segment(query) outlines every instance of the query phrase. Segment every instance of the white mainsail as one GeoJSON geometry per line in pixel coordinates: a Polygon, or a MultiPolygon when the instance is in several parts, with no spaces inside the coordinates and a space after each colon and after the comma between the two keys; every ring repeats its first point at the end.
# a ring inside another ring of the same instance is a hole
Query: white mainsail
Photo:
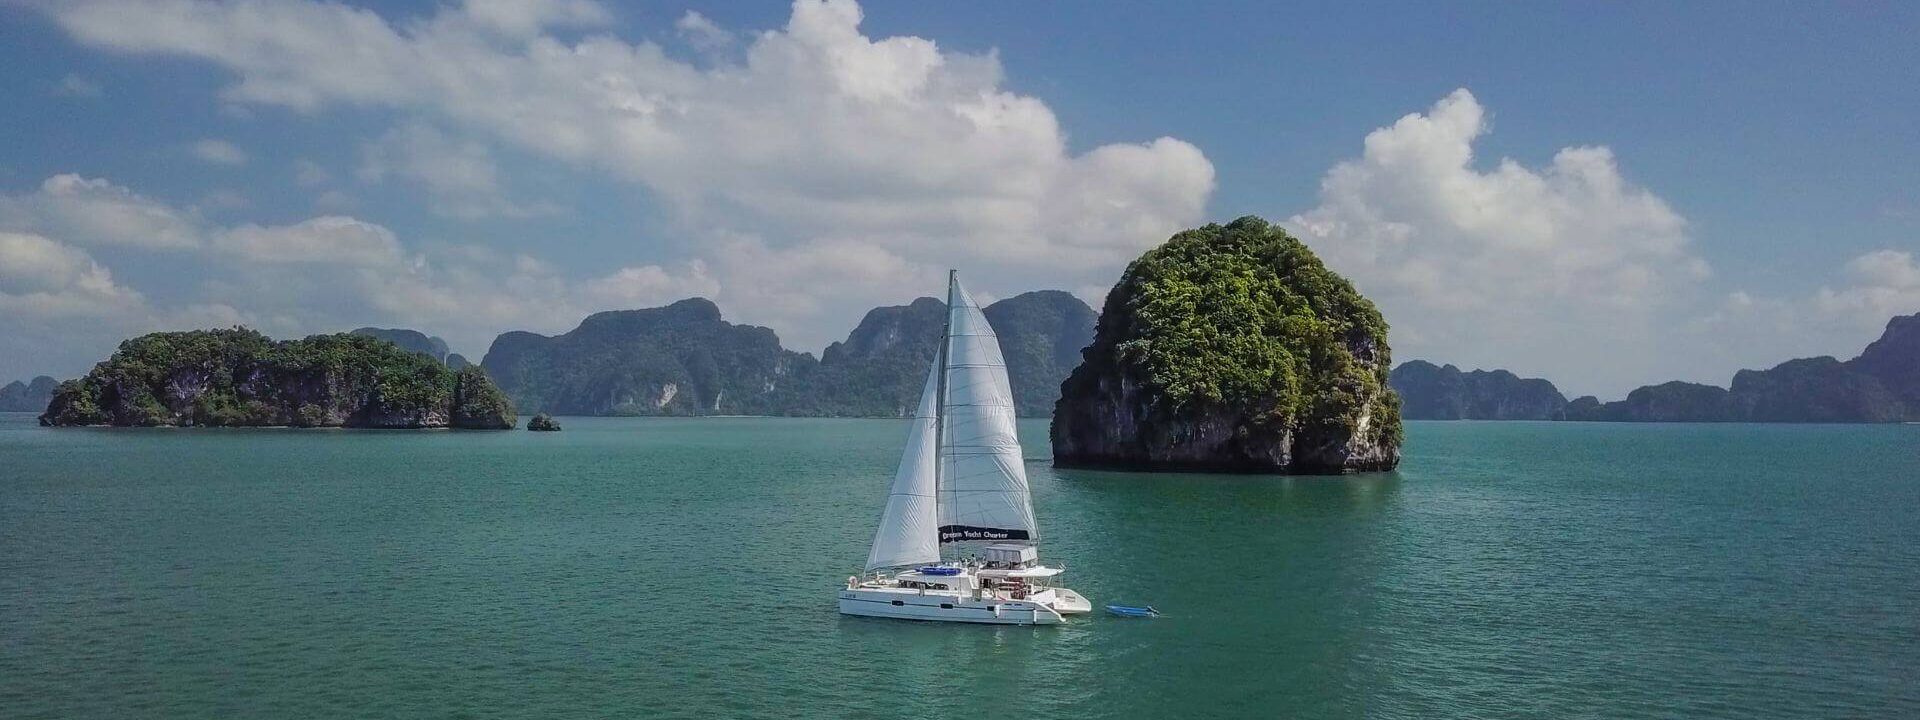
{"type": "Polygon", "coordinates": [[[944,436],[940,445],[939,504],[940,542],[983,540],[1038,540],[1037,531],[1015,423],[1015,410],[1002,354],[994,332],[974,300],[954,278],[950,280],[946,363],[945,402],[939,407],[944,436]]]}
{"type": "Polygon", "coordinates": [[[867,563],[865,578],[851,576],[839,594],[839,612],[845,615],[1015,625],[1048,625],[1062,623],[1064,616],[1091,612],[1092,604],[1082,595],[1052,582],[1063,570],[1037,565],[1037,533],[1016,429],[1014,407],[1002,354],[995,335],[974,300],[950,274],[947,327],[930,371],[867,563]],[[988,541],[983,559],[939,564],[942,542],[988,541]],[[922,565],[888,577],[876,570],[922,565]]]}
{"type": "Polygon", "coordinates": [[[924,563],[937,563],[940,559],[937,535],[936,463],[938,438],[937,423],[940,358],[936,357],[930,370],[908,438],[866,566],[866,570],[924,563]]]}

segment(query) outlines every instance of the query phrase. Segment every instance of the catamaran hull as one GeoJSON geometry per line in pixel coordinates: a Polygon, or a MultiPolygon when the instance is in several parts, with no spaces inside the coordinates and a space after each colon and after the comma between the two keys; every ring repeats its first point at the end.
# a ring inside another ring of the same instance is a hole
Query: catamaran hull
{"type": "Polygon", "coordinates": [[[847,615],[929,621],[1014,625],[1049,625],[1063,623],[1062,615],[1049,607],[1022,601],[974,601],[948,596],[907,594],[891,592],[865,592],[851,590],[840,592],[839,611],[847,615]]]}

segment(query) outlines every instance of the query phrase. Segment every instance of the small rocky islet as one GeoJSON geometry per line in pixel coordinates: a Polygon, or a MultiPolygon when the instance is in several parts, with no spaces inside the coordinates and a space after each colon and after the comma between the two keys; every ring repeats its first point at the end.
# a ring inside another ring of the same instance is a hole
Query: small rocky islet
{"type": "Polygon", "coordinates": [[[478,367],[454,370],[432,356],[403,349],[389,341],[361,334],[314,335],[300,340],[276,341],[254,330],[236,329],[154,333],[130,339],[84,377],[59,384],[39,422],[48,426],[141,426],[422,428],[511,429],[518,419],[513,404],[478,367]]]}
{"type": "Polygon", "coordinates": [[[1093,342],[1061,389],[1050,431],[1055,465],[1135,470],[1322,474],[1393,469],[1398,463],[1402,438],[1398,398],[1387,383],[1391,359],[1385,321],[1375,306],[1283,229],[1252,216],[1179,233],[1133,262],[1107,297],[1093,342]]]}

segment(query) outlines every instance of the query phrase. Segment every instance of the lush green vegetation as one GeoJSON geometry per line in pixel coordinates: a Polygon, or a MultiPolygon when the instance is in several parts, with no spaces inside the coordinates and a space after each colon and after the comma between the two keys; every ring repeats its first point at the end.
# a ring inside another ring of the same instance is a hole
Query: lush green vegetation
{"type": "Polygon", "coordinates": [[[1351,432],[1366,403],[1373,403],[1369,431],[1399,440],[1397,401],[1392,392],[1383,392],[1390,363],[1386,323],[1376,308],[1346,280],[1331,271],[1301,242],[1260,218],[1248,216],[1226,225],[1213,224],[1178,234],[1132,263],[1110,296],[1102,318],[1103,333],[1119,339],[1111,348],[1120,364],[1135,369],[1170,411],[1195,403],[1257,408],[1254,419],[1287,425],[1302,421],[1343,423],[1351,432]]]}
{"type": "Polygon", "coordinates": [[[812,357],[782,349],[772,329],[727,323],[713,302],[695,297],[661,308],[595,313],[570,332],[552,338],[519,331],[499,335],[481,364],[488,374],[526,410],[571,415],[644,415],[777,414],[806,388],[804,381],[816,364],[812,357]]]}
{"type": "Polygon", "coordinates": [[[351,334],[368,336],[389,341],[403,349],[428,355],[452,365],[448,360],[451,354],[447,343],[440,337],[427,335],[415,330],[403,328],[387,328],[363,327],[351,331],[351,334]]]}
{"type": "Polygon", "coordinates": [[[1084,302],[1064,291],[1045,290],[1026,293],[992,303],[981,310],[998,337],[1007,368],[1016,411],[1020,416],[1045,417],[1050,415],[1059,396],[1061,383],[1081,361],[1081,351],[1092,342],[1097,316],[1084,302]]]}
{"type": "Polygon", "coordinates": [[[513,409],[484,375],[456,373],[429,356],[402,349],[385,340],[352,334],[316,335],[301,340],[276,342],[255,330],[237,329],[155,333],[124,341],[110,359],[97,365],[87,376],[61,385],[41,422],[56,425],[164,425],[257,426],[261,425],[407,427],[444,426],[483,427],[512,424],[513,409]],[[456,392],[463,402],[456,407],[456,392]]]}
{"type": "Polygon", "coordinates": [[[493,384],[481,367],[470,365],[452,371],[455,379],[451,424],[455,427],[478,429],[513,429],[517,419],[515,408],[508,396],[493,384]]]}

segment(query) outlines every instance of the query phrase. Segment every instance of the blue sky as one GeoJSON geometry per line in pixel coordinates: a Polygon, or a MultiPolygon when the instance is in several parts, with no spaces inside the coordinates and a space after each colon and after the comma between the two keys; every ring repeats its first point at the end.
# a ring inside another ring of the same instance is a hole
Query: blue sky
{"type": "Polygon", "coordinates": [[[444,335],[474,358],[502,330],[564,331],[587,312],[713,295],[732,320],[769,325],[804,350],[844,335],[865,308],[935,292],[940,267],[959,266],[984,296],[1057,286],[1096,300],[1127,260],[1179,228],[1251,213],[1285,223],[1386,309],[1398,357],[1511,369],[1604,396],[1672,377],[1723,383],[1733,370],[1809,354],[1853,355],[1892,314],[1920,312],[1920,148],[1913,119],[1920,116],[1920,11],[1904,4],[1365,4],[1293,9],[1270,4],[922,3],[371,3],[355,9],[287,2],[0,4],[0,92],[10,99],[0,142],[0,377],[78,374],[128,333],[244,322],[280,336],[396,324],[444,335]]]}

